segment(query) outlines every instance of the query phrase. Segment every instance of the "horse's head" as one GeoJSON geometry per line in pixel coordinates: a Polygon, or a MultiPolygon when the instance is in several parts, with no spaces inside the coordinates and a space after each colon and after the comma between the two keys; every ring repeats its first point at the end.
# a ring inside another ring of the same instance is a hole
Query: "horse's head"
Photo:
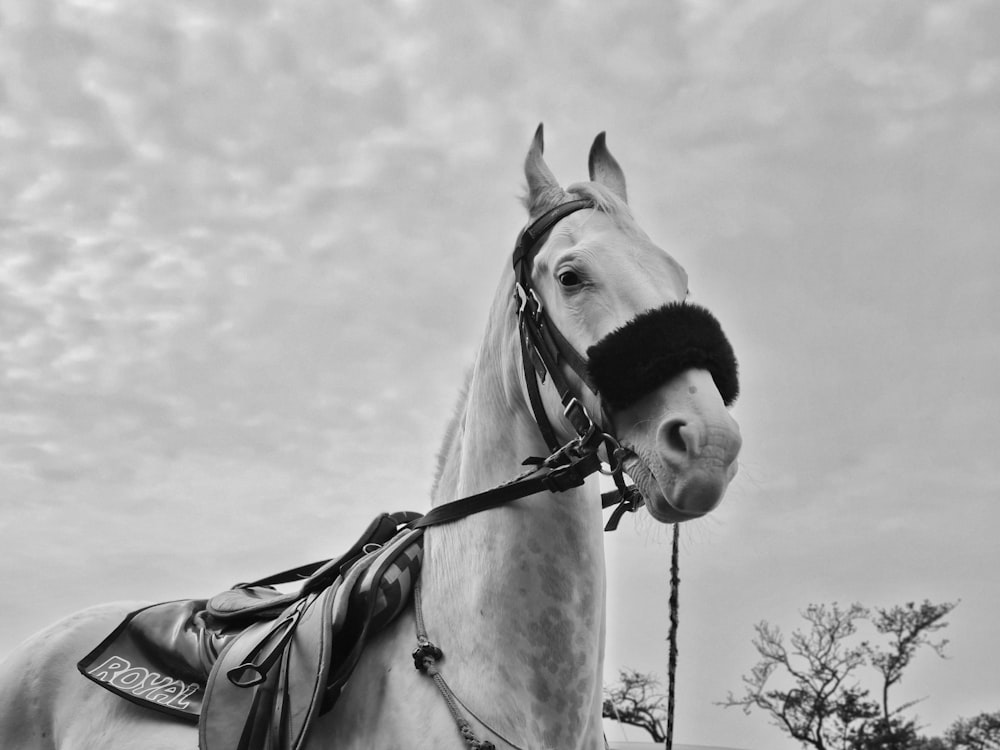
{"type": "MultiPolygon", "coordinates": [[[[648,510],[658,521],[673,522],[696,518],[716,508],[736,470],[741,441],[739,430],[728,409],[738,392],[735,356],[714,317],[703,308],[687,303],[688,281],[686,272],[667,252],[655,245],[636,224],[627,205],[624,173],[607,149],[603,133],[594,141],[589,160],[590,181],[562,189],[543,160],[542,129],[540,125],[524,165],[529,188],[526,203],[533,221],[558,206],[583,199],[590,202],[558,219],[547,232],[544,221],[523,273],[530,274],[530,285],[554,328],[565,339],[564,348],[585,354],[585,368],[562,368],[591,414],[603,416],[603,428],[614,435],[625,450],[624,466],[645,497],[648,510]]],[[[547,414],[559,414],[563,410],[552,387],[541,390],[547,414]]]]}

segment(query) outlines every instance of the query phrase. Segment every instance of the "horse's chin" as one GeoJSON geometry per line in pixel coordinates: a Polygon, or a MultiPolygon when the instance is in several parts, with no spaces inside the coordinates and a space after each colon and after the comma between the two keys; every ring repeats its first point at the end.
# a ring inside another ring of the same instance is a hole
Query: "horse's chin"
{"type": "Polygon", "coordinates": [[[633,454],[626,460],[624,468],[644,497],[646,509],[655,520],[662,523],[678,523],[699,518],[713,511],[720,503],[735,471],[722,473],[716,470],[692,469],[679,476],[660,477],[650,469],[646,463],[633,454]]]}

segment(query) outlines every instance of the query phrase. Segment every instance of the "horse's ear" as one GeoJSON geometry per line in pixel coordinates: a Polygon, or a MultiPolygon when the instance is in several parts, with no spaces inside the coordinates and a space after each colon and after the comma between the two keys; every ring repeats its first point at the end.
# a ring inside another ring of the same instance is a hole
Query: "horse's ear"
{"type": "Polygon", "coordinates": [[[528,188],[525,204],[532,219],[566,200],[566,194],[558,183],[555,177],[543,159],[544,144],[543,131],[543,125],[539,124],[528,152],[524,165],[528,188]]]}
{"type": "Polygon", "coordinates": [[[590,151],[588,159],[590,179],[606,187],[625,202],[627,203],[627,196],[625,176],[619,164],[607,149],[605,132],[601,132],[595,139],[590,151]]]}

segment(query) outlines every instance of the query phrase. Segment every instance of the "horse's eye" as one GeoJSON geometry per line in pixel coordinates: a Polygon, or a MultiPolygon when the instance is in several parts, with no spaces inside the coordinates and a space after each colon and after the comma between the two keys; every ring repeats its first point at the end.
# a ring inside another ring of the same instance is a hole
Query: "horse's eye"
{"type": "Polygon", "coordinates": [[[558,280],[563,287],[575,287],[580,285],[582,281],[579,275],[575,272],[571,270],[566,270],[558,274],[558,280]]]}

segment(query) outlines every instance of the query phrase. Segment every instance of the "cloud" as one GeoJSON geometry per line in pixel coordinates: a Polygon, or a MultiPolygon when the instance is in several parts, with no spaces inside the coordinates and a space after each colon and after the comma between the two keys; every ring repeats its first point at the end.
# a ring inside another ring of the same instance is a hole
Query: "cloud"
{"type": "MultiPolygon", "coordinates": [[[[688,268],[697,300],[717,311],[741,358],[745,392],[735,410],[745,436],[743,475],[714,519],[688,532],[685,627],[726,644],[727,664],[701,649],[691,694],[718,698],[734,683],[752,622],[830,594],[859,598],[920,589],[972,597],[989,570],[996,487],[997,255],[997,11],[987,2],[821,8],[806,2],[629,7],[538,3],[525,8],[398,5],[362,6],[173,3],[169,7],[93,2],[4,2],[3,76],[0,253],[0,536],[19,601],[56,589],[66,598],[19,609],[2,624],[5,643],[89,597],[174,596],[247,577],[247,565],[274,569],[338,551],[376,509],[425,508],[437,444],[486,317],[488,302],[520,226],[521,160],[536,123],[546,121],[549,163],[566,183],[585,177],[589,141],[603,129],[629,177],[635,215],[688,268]],[[211,585],[192,557],[212,560],[211,585]]],[[[661,631],[647,594],[662,585],[662,529],[626,523],[609,548],[615,659],[648,660],[661,631]]],[[[722,726],[710,709],[698,709],[698,726],[722,726]]],[[[747,744],[736,721],[728,744],[747,744]]]]}

